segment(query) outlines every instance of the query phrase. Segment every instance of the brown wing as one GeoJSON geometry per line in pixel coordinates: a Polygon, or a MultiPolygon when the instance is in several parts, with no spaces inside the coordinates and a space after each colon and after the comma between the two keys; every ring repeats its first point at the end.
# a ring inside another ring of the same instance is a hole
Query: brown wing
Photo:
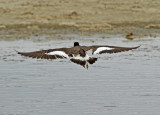
{"type": "Polygon", "coordinates": [[[68,54],[67,53],[70,48],[60,48],[58,49],[51,49],[38,51],[30,52],[18,52],[18,54],[21,54],[19,55],[30,57],[35,58],[39,59],[37,58],[44,59],[51,59],[64,58],[68,58],[68,54]]]}
{"type": "Polygon", "coordinates": [[[114,49],[108,50],[104,50],[99,52],[99,54],[108,53],[116,53],[126,51],[128,51],[134,49],[136,49],[141,46],[133,47],[121,47],[111,46],[109,47],[114,49]]]}
{"type": "Polygon", "coordinates": [[[104,46],[106,45],[102,46],[99,45],[95,46],[80,46],[86,50],[84,51],[92,50],[92,54],[96,54],[111,53],[116,53],[124,51],[129,51],[130,50],[139,48],[141,46],[133,47],[125,47],[111,46],[104,46]]]}

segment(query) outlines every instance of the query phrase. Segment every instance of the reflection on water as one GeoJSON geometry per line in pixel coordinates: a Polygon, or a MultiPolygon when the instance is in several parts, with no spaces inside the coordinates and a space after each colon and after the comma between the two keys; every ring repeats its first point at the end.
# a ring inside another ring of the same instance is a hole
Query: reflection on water
{"type": "Polygon", "coordinates": [[[160,65],[159,61],[160,57],[160,38],[142,38],[138,40],[128,41],[123,38],[114,38],[106,39],[98,38],[98,36],[89,38],[76,36],[77,39],[58,41],[60,40],[44,42],[34,42],[31,40],[22,41],[24,40],[10,42],[0,41],[0,51],[1,49],[0,58],[0,115],[28,115],[32,114],[37,115],[65,115],[104,115],[108,114],[117,115],[137,115],[158,115],[160,112],[159,108],[160,96],[159,87],[160,89],[160,65]],[[140,48],[132,51],[117,53],[119,54],[107,54],[99,56],[99,60],[95,64],[90,66],[88,71],[80,66],[73,63],[67,60],[56,60],[52,61],[27,58],[16,54],[14,50],[23,51],[32,51],[44,49],[63,47],[71,47],[74,41],[79,41],[81,45],[105,44],[109,45],[128,46],[134,46],[141,45],[140,48]]]}

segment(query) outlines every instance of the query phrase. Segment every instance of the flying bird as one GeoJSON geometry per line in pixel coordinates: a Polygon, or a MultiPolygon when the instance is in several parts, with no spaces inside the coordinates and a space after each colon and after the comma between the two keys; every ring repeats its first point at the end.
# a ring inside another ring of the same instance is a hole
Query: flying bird
{"type": "Polygon", "coordinates": [[[68,59],[75,63],[80,65],[88,69],[88,65],[90,64],[94,64],[97,60],[97,58],[88,55],[87,52],[91,50],[92,54],[92,55],[108,53],[116,53],[124,51],[128,51],[139,47],[141,46],[133,47],[123,47],[115,46],[101,45],[85,46],[81,46],[80,47],[79,42],[74,42],[74,46],[70,48],[60,48],[44,50],[31,52],[18,52],[18,54],[29,57],[40,59],[68,59]]]}

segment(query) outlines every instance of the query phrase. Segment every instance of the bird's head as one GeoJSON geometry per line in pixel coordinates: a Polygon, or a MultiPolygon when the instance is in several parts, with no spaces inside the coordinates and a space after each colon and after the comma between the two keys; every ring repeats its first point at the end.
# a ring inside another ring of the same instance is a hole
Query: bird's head
{"type": "Polygon", "coordinates": [[[80,42],[74,42],[74,46],[80,46],[79,43],[80,42]]]}

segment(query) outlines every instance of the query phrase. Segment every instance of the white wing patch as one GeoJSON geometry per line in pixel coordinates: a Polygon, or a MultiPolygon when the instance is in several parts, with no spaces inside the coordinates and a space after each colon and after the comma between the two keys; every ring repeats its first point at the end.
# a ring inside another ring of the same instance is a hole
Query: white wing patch
{"type": "Polygon", "coordinates": [[[54,52],[44,53],[47,55],[57,55],[62,56],[68,58],[70,57],[64,52],[62,51],[52,51],[54,52]]]}
{"type": "Polygon", "coordinates": [[[111,50],[115,48],[105,47],[100,47],[98,48],[97,48],[95,52],[92,54],[99,54],[99,52],[106,50],[111,50]]]}
{"type": "Polygon", "coordinates": [[[81,57],[80,55],[74,56],[73,59],[75,59],[83,61],[89,60],[89,55],[88,57],[87,53],[85,57],[81,57]]]}

